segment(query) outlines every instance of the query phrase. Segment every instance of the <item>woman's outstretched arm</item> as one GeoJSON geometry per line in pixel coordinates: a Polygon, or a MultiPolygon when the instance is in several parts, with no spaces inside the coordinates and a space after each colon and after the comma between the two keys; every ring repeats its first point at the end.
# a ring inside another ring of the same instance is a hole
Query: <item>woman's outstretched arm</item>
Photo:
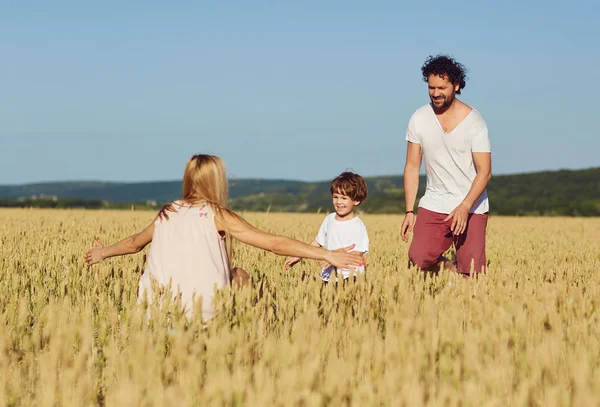
{"type": "MultiPolygon", "coordinates": [[[[320,247],[316,247],[291,238],[272,234],[259,230],[251,225],[241,217],[222,209],[215,218],[215,222],[218,230],[230,233],[232,237],[242,242],[271,252],[278,255],[289,256],[319,260],[324,260],[337,267],[344,268],[351,268],[361,266],[365,263],[361,254],[357,252],[352,253],[344,252],[333,252],[320,247]]],[[[343,249],[347,251],[351,250],[355,246],[354,244],[343,249]]]]}
{"type": "Polygon", "coordinates": [[[140,232],[130,236],[110,246],[104,246],[96,237],[94,240],[98,245],[98,246],[90,248],[85,255],[85,260],[87,267],[97,263],[98,263],[107,258],[117,256],[137,253],[143,249],[148,244],[152,241],[154,230],[154,224],[157,218],[155,218],[150,225],[140,232]]]}
{"type": "MultiPolygon", "coordinates": [[[[294,266],[294,265],[300,261],[302,260],[300,259],[302,258],[293,256],[288,258],[284,264],[284,269],[287,270],[294,266]]],[[[321,247],[321,245],[315,240],[308,244],[312,246],[317,247],[321,247]]],[[[325,263],[324,260],[323,263],[325,263]]]]}

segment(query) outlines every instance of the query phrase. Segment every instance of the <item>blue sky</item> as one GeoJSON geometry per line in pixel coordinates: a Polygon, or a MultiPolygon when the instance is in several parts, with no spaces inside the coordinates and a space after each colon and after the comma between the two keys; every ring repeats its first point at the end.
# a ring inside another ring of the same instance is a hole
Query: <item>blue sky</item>
{"type": "Polygon", "coordinates": [[[448,53],[469,67],[469,79],[460,99],[480,110],[487,122],[492,143],[493,170],[497,174],[565,168],[582,168],[600,165],[600,136],[597,119],[600,81],[596,72],[600,63],[597,26],[600,6],[591,1],[557,2],[526,2],[504,1],[488,6],[483,1],[425,2],[285,2],[237,2],[138,2],[134,1],[74,2],[4,2],[0,7],[0,185],[57,180],[145,181],[179,179],[188,156],[200,152],[217,154],[225,160],[232,176],[313,180],[330,179],[349,167],[363,175],[400,174],[403,169],[406,147],[404,136],[410,114],[428,101],[426,84],[420,78],[420,66],[429,54],[448,53]]]}

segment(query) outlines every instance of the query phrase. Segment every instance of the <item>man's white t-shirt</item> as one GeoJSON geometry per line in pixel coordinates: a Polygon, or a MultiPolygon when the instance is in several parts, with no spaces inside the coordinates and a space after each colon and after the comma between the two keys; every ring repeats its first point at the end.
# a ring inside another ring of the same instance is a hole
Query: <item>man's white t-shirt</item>
{"type": "MultiPolygon", "coordinates": [[[[329,250],[335,250],[355,244],[353,251],[368,252],[369,241],[367,231],[365,225],[356,215],[353,219],[341,221],[336,219],[336,214],[335,212],[328,215],[324,220],[315,239],[318,244],[329,250]]],[[[335,267],[332,266],[321,271],[321,276],[324,281],[328,281],[332,273],[335,273],[335,267]]],[[[337,274],[342,274],[343,278],[347,278],[354,274],[353,270],[339,268],[337,274]]],[[[364,273],[364,267],[359,267],[355,273],[364,273]]]]}
{"type": "MultiPolygon", "coordinates": [[[[439,213],[448,214],[460,204],[468,193],[476,176],[476,171],[472,156],[473,152],[491,152],[490,140],[486,123],[480,113],[474,108],[469,114],[451,133],[446,133],[442,128],[431,105],[427,104],[416,111],[411,117],[406,134],[406,140],[421,145],[425,163],[427,183],[425,194],[418,203],[420,207],[439,213]]],[[[482,194],[472,207],[470,212],[480,214],[488,212],[490,207],[486,190],[482,194]]]]}

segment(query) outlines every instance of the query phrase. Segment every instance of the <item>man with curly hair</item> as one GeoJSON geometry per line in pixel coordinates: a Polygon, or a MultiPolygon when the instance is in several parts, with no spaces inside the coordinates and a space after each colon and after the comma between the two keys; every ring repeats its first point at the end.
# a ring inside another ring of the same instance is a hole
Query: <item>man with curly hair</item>
{"type": "Polygon", "coordinates": [[[430,103],[416,110],[410,119],[406,133],[407,153],[404,174],[406,213],[401,229],[402,239],[408,243],[408,232],[415,232],[409,250],[409,260],[421,269],[436,272],[443,268],[465,275],[486,272],[485,237],[488,217],[489,205],[486,187],[491,177],[491,150],[486,122],[477,110],[456,98],[466,86],[466,68],[447,55],[428,56],[421,69],[424,81],[428,84],[430,103]],[[425,161],[427,185],[425,193],[419,202],[418,216],[415,217],[414,209],[419,182],[419,173],[423,156],[425,161]],[[443,256],[453,243],[456,250],[456,261],[451,261],[443,256]]]}

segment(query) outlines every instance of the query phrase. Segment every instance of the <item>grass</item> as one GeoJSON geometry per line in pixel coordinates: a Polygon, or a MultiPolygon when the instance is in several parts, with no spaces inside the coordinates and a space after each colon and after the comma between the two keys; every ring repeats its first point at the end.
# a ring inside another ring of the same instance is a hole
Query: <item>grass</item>
{"type": "MultiPolygon", "coordinates": [[[[234,260],[252,275],[252,288],[221,292],[216,299],[217,317],[205,328],[199,319],[184,320],[176,310],[177,304],[137,305],[137,280],[145,265],[145,254],[110,259],[89,269],[83,265],[83,255],[94,236],[111,243],[144,228],[155,215],[149,212],[5,209],[0,214],[0,405],[72,406],[102,405],[353,406],[439,406],[587,406],[600,404],[600,275],[600,218],[490,218],[488,229],[489,274],[479,279],[462,279],[443,273],[433,279],[407,267],[407,245],[399,241],[400,216],[363,215],[371,243],[367,275],[355,284],[322,286],[315,261],[305,261],[284,273],[283,258],[238,243],[234,260]]],[[[314,238],[324,214],[246,214],[249,221],[262,229],[309,241],[314,238]]]]}

